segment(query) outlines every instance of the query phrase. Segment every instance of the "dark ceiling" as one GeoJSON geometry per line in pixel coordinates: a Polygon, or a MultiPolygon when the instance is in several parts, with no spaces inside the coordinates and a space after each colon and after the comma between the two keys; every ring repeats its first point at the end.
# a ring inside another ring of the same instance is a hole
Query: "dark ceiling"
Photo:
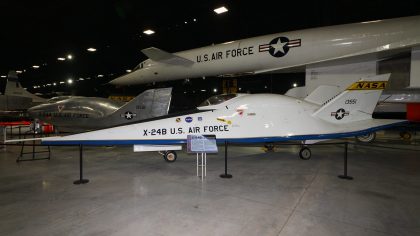
{"type": "Polygon", "coordinates": [[[96,84],[102,84],[132,68],[146,57],[139,51],[147,47],[154,46],[170,52],[178,51],[216,43],[271,33],[322,26],[414,15],[420,14],[420,1],[414,0],[391,2],[378,0],[362,1],[358,0],[282,1],[163,1],[94,0],[82,1],[69,0],[51,1],[33,1],[5,0],[0,2],[0,26],[1,32],[0,55],[0,75],[6,75],[9,70],[26,70],[20,75],[23,85],[32,90],[34,86],[56,81],[64,81],[68,78],[96,78],[98,74],[105,75],[96,84]],[[229,12],[219,15],[214,14],[213,9],[223,5],[228,8],[229,12]],[[65,57],[70,52],[75,58],[70,61],[57,61],[57,57],[65,57]],[[145,28],[151,28],[157,32],[153,35],[147,36],[142,33],[145,28]],[[88,47],[95,47],[97,52],[87,52],[88,47]],[[31,65],[40,65],[40,69],[34,69],[31,65]]]}

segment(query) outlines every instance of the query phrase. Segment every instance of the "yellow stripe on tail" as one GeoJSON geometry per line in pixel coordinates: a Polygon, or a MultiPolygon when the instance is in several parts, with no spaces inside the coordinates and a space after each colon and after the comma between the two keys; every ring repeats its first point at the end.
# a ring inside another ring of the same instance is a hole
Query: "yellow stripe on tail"
{"type": "Polygon", "coordinates": [[[387,81],[360,81],[353,83],[349,88],[348,86],[347,90],[384,90],[387,85],[387,81]]]}

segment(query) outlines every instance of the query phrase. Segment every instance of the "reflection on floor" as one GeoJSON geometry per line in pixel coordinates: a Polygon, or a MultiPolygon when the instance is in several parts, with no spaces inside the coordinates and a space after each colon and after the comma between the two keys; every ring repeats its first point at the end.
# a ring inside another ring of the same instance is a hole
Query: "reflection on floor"
{"type": "MultiPolygon", "coordinates": [[[[233,179],[223,179],[218,176],[224,171],[223,146],[218,155],[208,155],[207,166],[207,178],[202,181],[196,177],[195,156],[179,151],[176,163],[167,163],[156,153],[132,153],[132,147],[85,147],[85,177],[91,180],[87,185],[73,185],[72,181],[78,178],[78,147],[52,147],[52,160],[16,163],[15,159],[20,151],[18,147],[9,147],[0,151],[0,235],[7,235],[420,235],[420,156],[418,151],[349,145],[349,174],[355,178],[351,181],[337,178],[343,169],[343,148],[339,146],[326,146],[312,147],[312,158],[307,161],[298,159],[298,146],[278,146],[275,152],[266,153],[259,147],[233,146],[229,147],[229,173],[233,175],[233,179]]],[[[410,142],[399,140],[399,134],[379,134],[375,145],[420,150],[418,139],[410,142]]]]}

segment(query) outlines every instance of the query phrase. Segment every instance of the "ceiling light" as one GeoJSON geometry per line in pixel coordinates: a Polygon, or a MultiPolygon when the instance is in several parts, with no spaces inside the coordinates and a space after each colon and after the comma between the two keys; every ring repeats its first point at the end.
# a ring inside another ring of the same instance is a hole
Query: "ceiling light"
{"type": "Polygon", "coordinates": [[[128,73],[132,72],[132,70],[128,69],[125,71],[128,73]]]}
{"type": "Polygon", "coordinates": [[[67,57],[67,59],[71,60],[73,57],[71,54],[68,54],[67,57]]]}
{"type": "Polygon", "coordinates": [[[195,18],[192,20],[195,22],[198,20],[195,18]]]}
{"type": "Polygon", "coordinates": [[[63,81],[58,82],[61,84],[62,84],[66,83],[63,81]]]}
{"type": "Polygon", "coordinates": [[[294,82],[293,87],[297,87],[297,83],[295,83],[294,82]]]}
{"type": "Polygon", "coordinates": [[[71,78],[67,80],[68,85],[69,84],[72,84],[73,82],[73,78],[72,80],[71,78]]]}
{"type": "Polygon", "coordinates": [[[215,93],[218,91],[217,88],[214,88],[213,91],[215,93]]]}
{"type": "Polygon", "coordinates": [[[41,66],[37,65],[33,65],[32,67],[36,69],[37,69],[41,66]]]}
{"type": "Polygon", "coordinates": [[[54,81],[53,86],[56,86],[58,84],[55,82],[54,81]]]}
{"type": "Polygon", "coordinates": [[[152,30],[150,29],[146,29],[148,30],[143,31],[144,34],[149,35],[156,33],[152,30]]]}
{"type": "Polygon", "coordinates": [[[38,86],[33,86],[34,89],[38,88],[36,87],[38,86]]]}
{"type": "Polygon", "coordinates": [[[95,52],[96,50],[96,48],[91,48],[93,47],[89,48],[86,50],[90,52],[95,52]]]}
{"type": "Polygon", "coordinates": [[[96,76],[99,78],[104,77],[104,75],[100,74],[96,76]]]}
{"type": "Polygon", "coordinates": [[[79,78],[79,81],[84,81],[84,78],[79,78]]]}
{"type": "Polygon", "coordinates": [[[4,75],[1,75],[1,78],[6,78],[8,76],[4,75]]]}
{"type": "Polygon", "coordinates": [[[186,21],[183,23],[188,24],[188,22],[186,21]]]}
{"type": "Polygon", "coordinates": [[[216,14],[221,14],[226,12],[229,10],[225,7],[224,6],[214,9],[214,12],[218,13],[216,14]]]}
{"type": "Polygon", "coordinates": [[[57,60],[62,61],[66,60],[66,58],[60,57],[58,58],[57,59],[57,60]]]}
{"type": "Polygon", "coordinates": [[[20,70],[16,70],[17,75],[18,74],[22,73],[22,71],[20,70]]]}
{"type": "Polygon", "coordinates": [[[206,90],[204,89],[200,90],[203,92],[206,92],[206,90]]]}

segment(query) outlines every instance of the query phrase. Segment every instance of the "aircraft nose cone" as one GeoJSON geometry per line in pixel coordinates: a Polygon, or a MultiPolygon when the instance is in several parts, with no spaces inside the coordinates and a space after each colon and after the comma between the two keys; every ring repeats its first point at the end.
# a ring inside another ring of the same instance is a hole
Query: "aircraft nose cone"
{"type": "Polygon", "coordinates": [[[109,83],[113,85],[126,85],[137,84],[139,80],[143,77],[142,74],[136,71],[121,76],[110,81],[109,83]]]}
{"type": "Polygon", "coordinates": [[[127,80],[126,76],[122,76],[120,77],[119,77],[110,81],[109,83],[113,85],[125,85],[127,84],[127,80]]]}

